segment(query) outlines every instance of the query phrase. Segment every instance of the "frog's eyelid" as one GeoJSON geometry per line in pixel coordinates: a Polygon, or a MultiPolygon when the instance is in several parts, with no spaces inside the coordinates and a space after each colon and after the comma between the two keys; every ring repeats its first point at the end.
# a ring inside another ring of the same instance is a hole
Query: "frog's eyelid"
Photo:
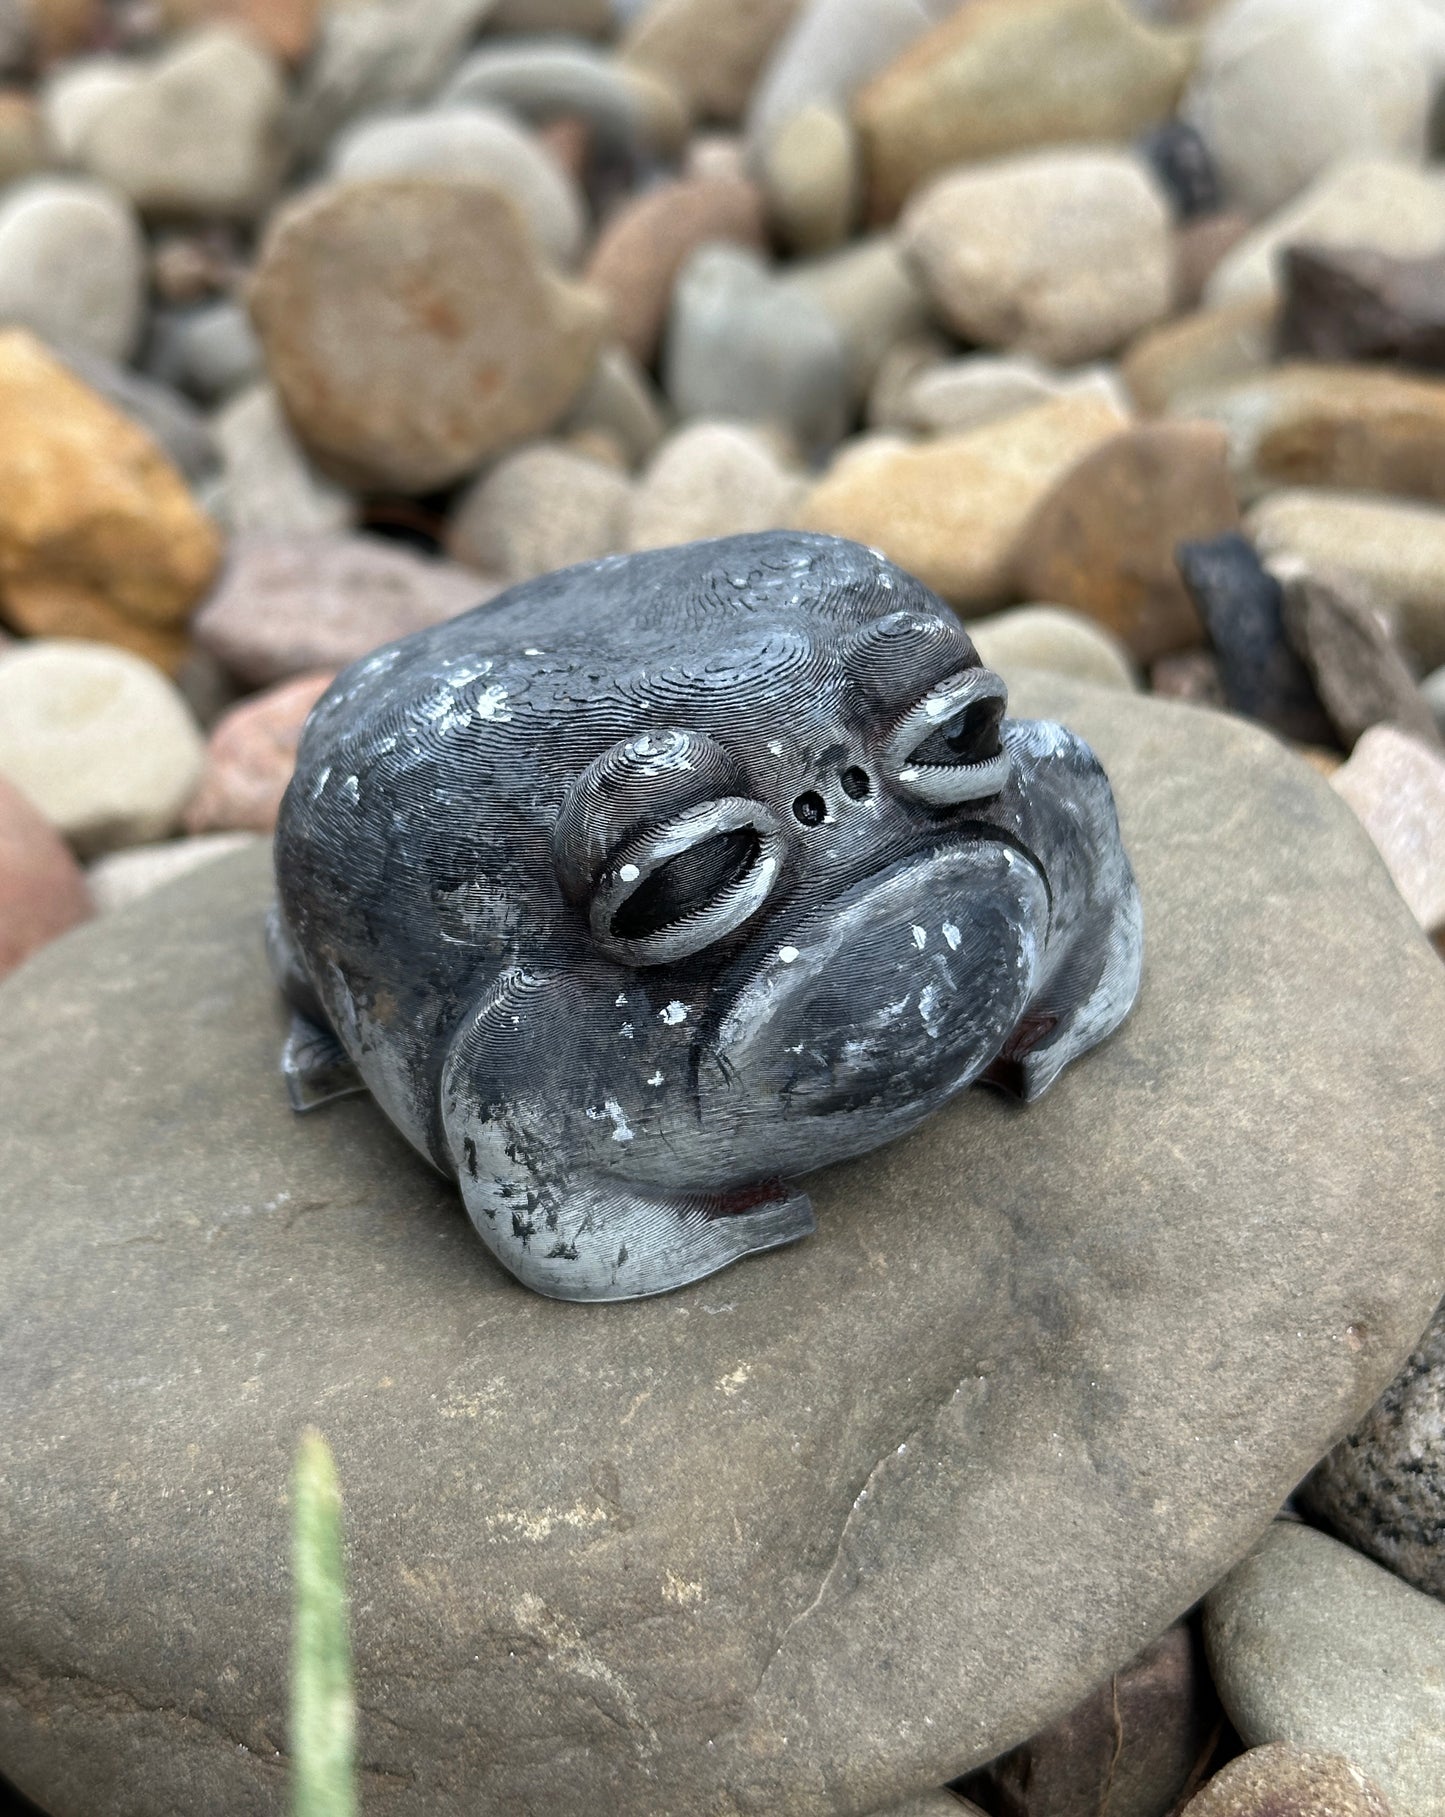
{"type": "Polygon", "coordinates": [[[1007,706],[1007,687],[999,675],[981,667],[962,670],[929,691],[899,720],[884,749],[882,760],[883,771],[896,786],[915,797],[937,805],[951,805],[984,799],[997,794],[1008,780],[1012,762],[1006,745],[986,759],[945,763],[918,762],[916,752],[953,717],[978,702],[997,702],[1001,713],[1007,706]]]}
{"type": "Polygon", "coordinates": [[[863,625],[851,638],[845,655],[849,673],[873,700],[896,707],[917,696],[920,690],[939,685],[942,678],[959,672],[978,660],[969,639],[957,621],[934,612],[901,609],[863,625]]]}
{"type": "Polygon", "coordinates": [[[594,757],[572,784],[553,830],[553,861],[565,896],[579,906],[590,899],[597,878],[639,828],[662,823],[693,806],[736,794],[743,782],[735,760],[711,737],[689,729],[672,727],[642,731],[624,738],[594,757]]]}

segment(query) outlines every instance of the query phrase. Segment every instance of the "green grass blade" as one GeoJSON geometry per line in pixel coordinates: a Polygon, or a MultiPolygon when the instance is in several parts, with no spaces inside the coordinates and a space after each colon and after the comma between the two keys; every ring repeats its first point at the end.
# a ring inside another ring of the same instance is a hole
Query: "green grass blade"
{"type": "Polygon", "coordinates": [[[333,1455],[321,1434],[310,1429],[301,1436],[293,1480],[293,1641],[290,1738],[293,1764],[292,1804],[296,1817],[357,1817],[354,1761],[355,1705],[348,1634],[340,1495],[333,1455]]]}

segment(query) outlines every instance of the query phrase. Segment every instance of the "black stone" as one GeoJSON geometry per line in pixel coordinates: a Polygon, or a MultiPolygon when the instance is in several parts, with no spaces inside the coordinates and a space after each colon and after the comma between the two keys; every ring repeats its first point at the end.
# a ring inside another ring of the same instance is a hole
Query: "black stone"
{"type": "Polygon", "coordinates": [[[1282,587],[1264,567],[1248,538],[1234,533],[1210,540],[1179,544],[1176,562],[1218,657],[1220,678],[1227,706],[1299,742],[1332,746],[1336,743],[1333,725],[1321,704],[1309,672],[1286,638],[1282,587]]]}
{"type": "Polygon", "coordinates": [[[1138,141],[1138,150],[1168,194],[1178,220],[1191,220],[1217,211],[1222,205],[1221,186],[1211,153],[1203,137],[1191,126],[1181,120],[1173,120],[1150,132],[1138,141]]]}

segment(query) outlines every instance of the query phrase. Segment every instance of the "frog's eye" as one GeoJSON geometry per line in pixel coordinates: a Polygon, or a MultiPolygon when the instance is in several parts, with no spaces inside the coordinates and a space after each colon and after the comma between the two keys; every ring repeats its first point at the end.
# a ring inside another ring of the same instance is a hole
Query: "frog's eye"
{"type": "Polygon", "coordinates": [[[734,931],[760,908],[781,875],[787,844],[781,825],[761,803],[742,797],[725,797],[692,808],[634,838],[605,868],[592,895],[589,917],[595,940],[610,955],[636,965],[658,964],[690,956],[734,931]]]}
{"type": "Polygon", "coordinates": [[[904,716],[895,729],[884,752],[884,769],[898,788],[936,805],[952,805],[982,800],[999,794],[1010,772],[1010,758],[999,733],[1007,702],[1007,690],[1000,676],[978,666],[957,673],[935,687],[904,716]]]}
{"type": "Polygon", "coordinates": [[[609,955],[630,964],[649,965],[683,958],[726,936],[757,910],[778,880],[788,843],[772,812],[743,793],[745,780],[735,758],[704,733],[671,728],[635,734],[598,755],[577,778],[559,817],[552,842],[560,886],[570,901],[586,910],[594,939],[609,955]]]}

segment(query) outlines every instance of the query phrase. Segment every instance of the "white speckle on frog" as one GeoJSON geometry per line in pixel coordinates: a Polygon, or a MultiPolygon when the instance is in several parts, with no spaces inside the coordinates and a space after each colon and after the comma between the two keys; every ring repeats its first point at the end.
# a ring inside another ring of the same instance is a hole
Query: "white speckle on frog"
{"type": "Polygon", "coordinates": [[[648,1078],[647,1083],[653,1087],[659,1087],[664,1084],[665,1078],[661,1070],[657,1070],[648,1078]]]}
{"type": "Polygon", "coordinates": [[[342,798],[354,804],[359,803],[359,779],[355,774],[349,775],[339,791],[342,798]]]}
{"type": "Polygon", "coordinates": [[[673,1000],[659,1013],[659,1017],[666,1025],[673,1026],[681,1024],[687,1019],[688,1009],[681,1001],[673,1000]]]}
{"type": "Polygon", "coordinates": [[[319,800],[331,775],[331,769],[329,765],[322,767],[314,782],[311,793],[312,801],[319,800]]]}
{"type": "Polygon", "coordinates": [[[626,1022],[621,1027],[619,1031],[620,1037],[624,1039],[630,1039],[634,1038],[634,1025],[630,1022],[626,1022]]]}
{"type": "Polygon", "coordinates": [[[951,714],[956,709],[956,703],[946,698],[929,700],[925,704],[924,710],[928,718],[937,719],[951,714]]]}
{"type": "Polygon", "coordinates": [[[527,656],[532,657],[540,657],[546,653],[539,648],[526,648],[523,653],[527,656]]]}
{"type": "Polygon", "coordinates": [[[942,934],[950,950],[957,951],[962,938],[960,929],[951,921],[945,921],[942,925],[942,934]]]}
{"type": "Polygon", "coordinates": [[[930,982],[920,991],[918,1008],[920,1017],[929,1037],[936,1040],[939,1036],[938,1009],[943,994],[939,986],[930,982]]]}
{"type": "Polygon", "coordinates": [[[898,1019],[908,1007],[912,995],[910,991],[904,997],[882,1007],[877,1013],[875,1019],[880,1025],[885,1025],[898,1019]]]}
{"type": "Polygon", "coordinates": [[[626,993],[619,993],[615,1000],[615,1007],[623,1007],[627,1005],[628,1001],[628,997],[626,993]]]}
{"type": "Polygon", "coordinates": [[[802,1042],[788,1048],[787,1051],[795,1055],[801,1056],[804,1050],[804,1045],[802,1042]]]}
{"type": "Polygon", "coordinates": [[[511,721],[512,715],[504,709],[508,696],[507,688],[493,682],[478,697],[475,704],[475,711],[478,717],[485,720],[496,719],[500,721],[511,721]]]}
{"type": "Polygon", "coordinates": [[[769,753],[775,756],[781,756],[783,747],[780,741],[776,740],[769,740],[767,746],[769,753]]]}
{"type": "Polygon", "coordinates": [[[913,924],[911,928],[912,936],[916,947],[920,952],[925,949],[927,942],[927,932],[921,925],[913,924]]]}
{"type": "Polygon", "coordinates": [[[600,1109],[588,1106],[585,1113],[589,1121],[600,1121],[605,1116],[613,1122],[612,1139],[617,1142],[624,1143],[632,1140],[634,1134],[618,1101],[609,1097],[600,1109]]]}
{"type": "Polygon", "coordinates": [[[618,874],[620,881],[627,883],[635,882],[640,876],[640,869],[636,864],[628,863],[620,866],[618,874]]]}
{"type": "Polygon", "coordinates": [[[799,949],[791,945],[784,945],[779,950],[778,956],[781,963],[789,966],[796,961],[800,955],[799,949]]]}

